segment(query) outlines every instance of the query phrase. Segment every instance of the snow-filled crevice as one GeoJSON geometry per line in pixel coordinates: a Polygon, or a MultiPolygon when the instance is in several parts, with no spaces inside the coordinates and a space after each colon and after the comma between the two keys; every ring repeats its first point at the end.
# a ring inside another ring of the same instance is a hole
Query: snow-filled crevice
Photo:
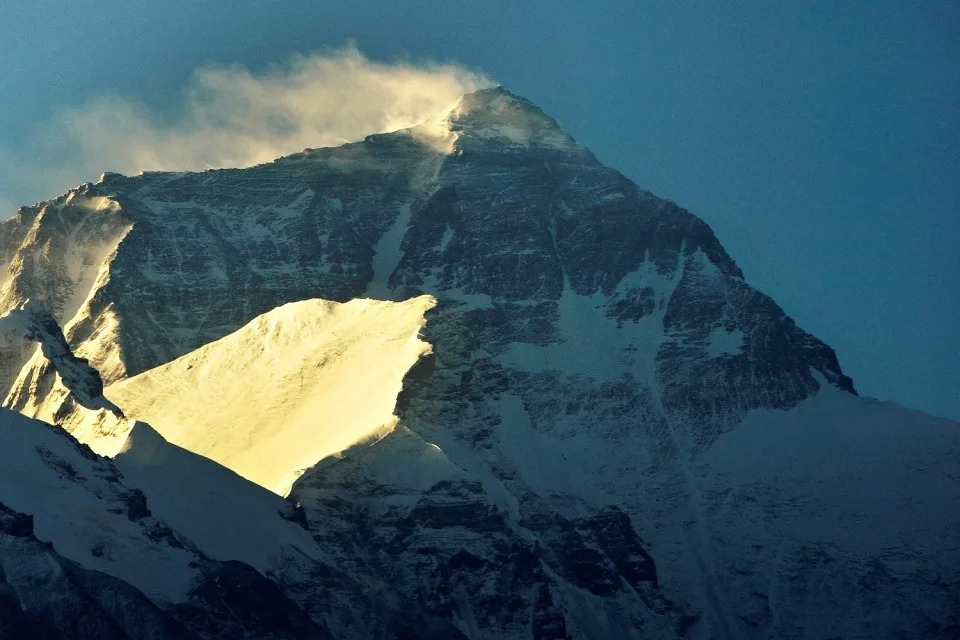
{"type": "Polygon", "coordinates": [[[367,295],[378,299],[389,298],[391,289],[388,280],[399,264],[402,257],[401,244],[412,217],[411,207],[410,203],[405,203],[400,209],[396,219],[375,245],[372,263],[373,271],[373,278],[367,289],[367,295]]]}

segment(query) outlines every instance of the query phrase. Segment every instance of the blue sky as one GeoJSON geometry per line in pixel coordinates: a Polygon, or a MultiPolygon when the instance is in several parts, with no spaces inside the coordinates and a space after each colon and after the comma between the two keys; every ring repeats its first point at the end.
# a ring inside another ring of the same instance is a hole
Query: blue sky
{"type": "Polygon", "coordinates": [[[960,4],[953,2],[722,2],[486,2],[482,4],[354,1],[349,3],[281,2],[33,2],[0,1],[0,201],[6,208],[53,196],[96,173],[61,184],[45,184],[15,169],[41,145],[44,129],[65,109],[77,109],[109,94],[144,103],[157,118],[173,117],[195,69],[207,63],[239,64],[257,73],[290,57],[352,42],[373,61],[456,62],[481,72],[539,104],[604,161],[649,190],[672,199],[706,220],[755,286],[773,296],[800,324],[832,345],[862,393],[960,419],[960,190],[960,4]]]}

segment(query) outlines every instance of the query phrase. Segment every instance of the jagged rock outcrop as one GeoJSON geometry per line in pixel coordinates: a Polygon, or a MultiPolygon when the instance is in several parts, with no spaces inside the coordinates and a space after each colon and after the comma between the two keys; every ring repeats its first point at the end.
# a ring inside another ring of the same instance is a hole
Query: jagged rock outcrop
{"type": "MultiPolygon", "coordinates": [[[[49,312],[36,302],[28,301],[0,318],[0,349],[8,348],[15,352],[25,351],[33,342],[39,345],[38,355],[48,369],[42,369],[49,381],[49,369],[56,372],[66,393],[82,407],[93,411],[106,410],[121,418],[122,414],[118,407],[104,397],[102,379],[98,371],[92,367],[86,359],[76,357],[67,342],[58,323],[49,312]]],[[[35,398],[44,398],[50,392],[46,389],[40,389],[26,381],[16,380],[15,385],[16,393],[5,401],[5,405],[17,410],[22,409],[35,398]]]]}

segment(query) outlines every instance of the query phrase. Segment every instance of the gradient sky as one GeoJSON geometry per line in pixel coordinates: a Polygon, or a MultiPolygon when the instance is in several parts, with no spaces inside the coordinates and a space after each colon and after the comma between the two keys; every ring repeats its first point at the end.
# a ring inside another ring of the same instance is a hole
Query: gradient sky
{"type": "MultiPolygon", "coordinates": [[[[604,161],[654,193],[672,199],[707,221],[753,285],[773,296],[799,324],[833,346],[861,393],[960,419],[960,95],[960,3],[903,1],[791,2],[541,1],[468,3],[359,1],[320,3],[291,0],[270,3],[101,0],[89,3],[0,1],[0,151],[33,146],[39,128],[64,108],[77,107],[107,93],[131,97],[161,111],[173,108],[196,67],[208,62],[243,65],[255,71],[298,54],[352,42],[373,60],[454,61],[482,72],[541,106],[604,161]]],[[[30,191],[14,171],[0,175],[0,203],[7,207],[57,195],[78,181],[41,194],[30,191]]]]}

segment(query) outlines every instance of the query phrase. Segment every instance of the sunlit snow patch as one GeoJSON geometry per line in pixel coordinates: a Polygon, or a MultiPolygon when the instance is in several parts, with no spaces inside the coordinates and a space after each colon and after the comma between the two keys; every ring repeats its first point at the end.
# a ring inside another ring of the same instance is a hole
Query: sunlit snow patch
{"type": "MultiPolygon", "coordinates": [[[[404,375],[420,357],[430,352],[429,344],[417,338],[426,312],[436,304],[432,296],[422,296],[401,302],[356,299],[344,304],[316,299],[287,304],[262,315],[235,332],[171,362],[108,387],[106,392],[130,417],[149,423],[169,442],[212,459],[271,491],[284,495],[301,472],[323,458],[366,439],[379,437],[393,429],[397,421],[393,413],[404,375]]],[[[89,413],[89,419],[66,426],[75,436],[103,455],[113,456],[119,452],[127,435],[89,413]]]]}

